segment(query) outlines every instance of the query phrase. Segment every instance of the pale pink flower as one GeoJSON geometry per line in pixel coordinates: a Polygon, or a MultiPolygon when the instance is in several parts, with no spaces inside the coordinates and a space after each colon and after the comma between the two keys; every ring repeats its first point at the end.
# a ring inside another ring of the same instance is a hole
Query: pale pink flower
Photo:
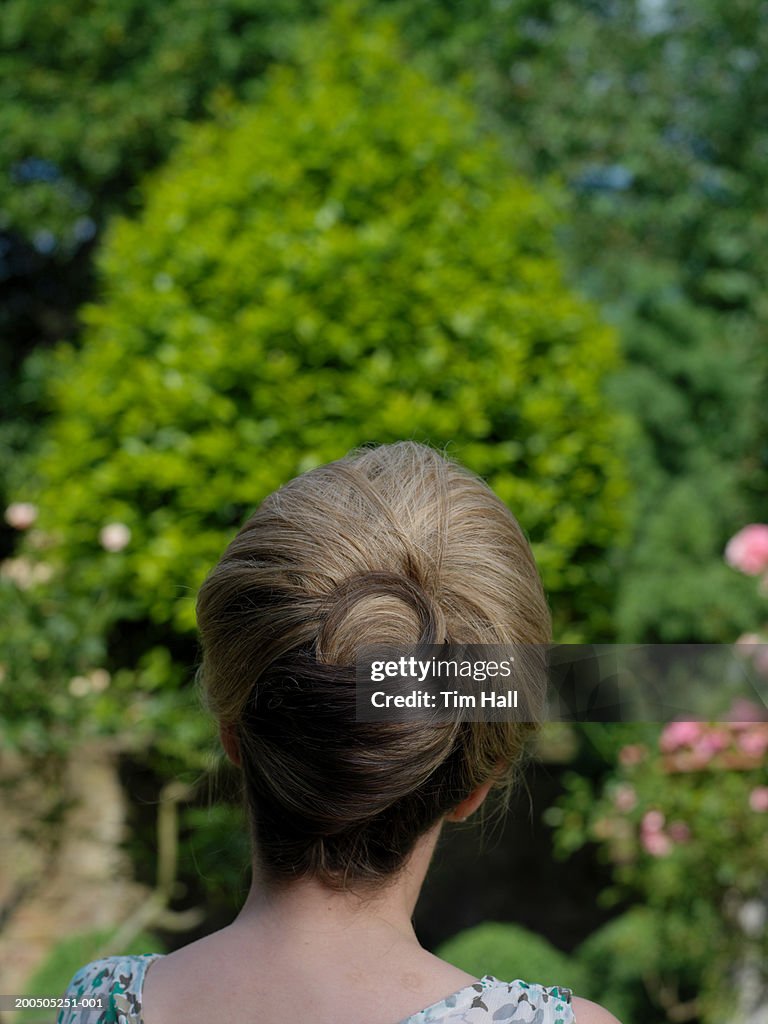
{"type": "Polygon", "coordinates": [[[768,787],[764,786],[760,786],[755,788],[750,792],[749,799],[750,808],[757,813],[768,812],[768,787]]]}
{"type": "Polygon", "coordinates": [[[102,668],[96,668],[91,671],[88,676],[91,689],[97,692],[103,692],[109,685],[111,680],[111,676],[109,672],[102,668]]]}
{"type": "Polygon", "coordinates": [[[661,735],[659,742],[660,749],[664,752],[668,753],[685,746],[691,746],[700,738],[702,731],[702,724],[698,722],[686,721],[673,721],[666,726],[661,735]]]}
{"type": "Polygon", "coordinates": [[[99,539],[101,544],[104,549],[110,552],[118,552],[124,549],[130,541],[131,536],[131,532],[128,526],[119,522],[113,522],[102,528],[99,535],[99,539]]]}
{"type": "Polygon", "coordinates": [[[37,518],[38,512],[37,506],[29,502],[13,502],[6,507],[5,514],[5,519],[8,524],[14,528],[20,530],[24,530],[31,526],[37,518]]]}
{"type": "Polygon", "coordinates": [[[710,730],[703,733],[695,743],[693,748],[696,753],[708,759],[730,746],[730,737],[722,731],[718,730],[710,730]]]}
{"type": "Polygon", "coordinates": [[[665,817],[663,813],[657,810],[650,810],[645,813],[642,820],[641,827],[643,833],[657,833],[661,831],[665,822],[665,817]]]}
{"type": "Polygon", "coordinates": [[[685,843],[690,839],[691,833],[690,829],[686,823],[682,821],[672,821],[668,827],[667,831],[670,838],[677,843],[685,843]]]}
{"type": "Polygon", "coordinates": [[[626,767],[632,766],[640,763],[645,759],[647,752],[647,748],[641,744],[631,744],[625,746],[620,749],[618,757],[620,764],[626,767]]]}
{"type": "Polygon", "coordinates": [[[634,787],[625,783],[617,785],[613,795],[613,800],[615,808],[623,813],[630,812],[637,804],[637,796],[634,787]]]}
{"type": "Polygon", "coordinates": [[[38,583],[45,583],[53,576],[53,566],[40,562],[33,562],[23,556],[19,557],[6,559],[0,562],[0,577],[10,579],[22,590],[26,590],[38,583]]]}
{"type": "Polygon", "coordinates": [[[754,523],[746,526],[730,539],[725,550],[725,561],[731,566],[748,575],[759,575],[768,570],[768,524],[754,523]]]}
{"type": "Polygon", "coordinates": [[[91,685],[89,679],[84,676],[76,676],[71,678],[68,687],[69,691],[73,696],[80,697],[86,696],[91,690],[91,685]]]}
{"type": "Polygon", "coordinates": [[[641,841],[644,848],[648,853],[655,857],[662,857],[667,855],[671,852],[673,844],[670,838],[662,832],[644,832],[641,837],[641,841]]]}
{"type": "Polygon", "coordinates": [[[745,753],[751,756],[761,757],[768,749],[768,725],[762,725],[757,724],[737,737],[737,743],[740,749],[745,753]]]}

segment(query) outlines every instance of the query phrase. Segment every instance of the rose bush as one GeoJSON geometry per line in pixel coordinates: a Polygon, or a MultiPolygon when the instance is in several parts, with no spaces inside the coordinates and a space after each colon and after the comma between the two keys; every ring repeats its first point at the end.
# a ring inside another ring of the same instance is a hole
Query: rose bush
{"type": "MultiPolygon", "coordinates": [[[[635,974],[630,979],[618,961],[628,950],[612,954],[610,943],[596,943],[607,960],[606,978],[644,991],[672,1021],[697,1018],[706,1022],[749,1021],[768,998],[768,876],[768,710],[764,700],[734,699],[724,721],[672,721],[662,728],[638,725],[617,753],[611,768],[596,785],[576,773],[565,777],[566,793],[546,814],[554,828],[557,854],[564,857],[591,841],[614,866],[614,886],[604,895],[607,900],[626,898],[642,903],[623,914],[654,936],[635,960],[635,974]],[[732,992],[734,1009],[723,1016],[723,993],[732,992]]],[[[751,523],[730,540],[724,552],[725,562],[744,574],[761,577],[761,589],[768,583],[768,525],[751,523]]],[[[765,631],[743,635],[734,646],[758,684],[768,676],[768,646],[765,631]]]]}
{"type": "MultiPolygon", "coordinates": [[[[623,746],[615,767],[597,789],[580,774],[566,777],[566,794],[546,815],[554,826],[557,855],[565,857],[588,842],[598,843],[600,854],[614,864],[614,884],[605,899],[633,899],[653,913],[643,920],[655,933],[656,959],[644,963],[633,983],[653,998],[666,993],[659,1009],[674,1007],[670,1020],[686,1006],[703,1021],[722,1022],[722,996],[727,987],[737,984],[740,964],[754,955],[768,958],[768,938],[763,927],[757,935],[743,924],[768,901],[768,772],[765,755],[768,750],[768,724],[759,705],[740,701],[732,707],[731,722],[671,722],[660,731],[655,742],[640,742],[623,746]],[[688,951],[682,962],[669,958],[671,948],[688,951]]],[[[768,989],[768,975],[761,978],[764,995],[768,989]]]]}
{"type": "Polygon", "coordinates": [[[755,523],[745,527],[732,537],[725,550],[725,559],[728,564],[746,574],[751,575],[760,575],[765,573],[768,578],[768,525],[755,523]]]}

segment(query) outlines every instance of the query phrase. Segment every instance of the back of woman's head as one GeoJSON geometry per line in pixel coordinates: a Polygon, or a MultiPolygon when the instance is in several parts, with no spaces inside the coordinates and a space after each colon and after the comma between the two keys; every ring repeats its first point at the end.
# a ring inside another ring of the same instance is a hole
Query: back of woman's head
{"type": "Polygon", "coordinates": [[[522,722],[378,723],[356,722],[355,661],[361,646],[451,642],[475,644],[546,644],[550,638],[549,612],[531,550],[515,518],[481,479],[424,444],[400,442],[361,450],[299,476],[266,498],[241,528],[199,590],[197,612],[203,656],[198,676],[208,708],[238,740],[247,808],[260,869],[273,884],[309,875],[333,887],[382,884],[402,867],[419,838],[479,785],[509,775],[520,761],[531,724],[522,722]]]}

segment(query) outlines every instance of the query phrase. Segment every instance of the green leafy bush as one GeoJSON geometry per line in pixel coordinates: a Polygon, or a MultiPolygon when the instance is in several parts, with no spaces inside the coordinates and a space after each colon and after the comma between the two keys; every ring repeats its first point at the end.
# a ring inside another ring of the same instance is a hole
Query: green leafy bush
{"type": "Polygon", "coordinates": [[[579,994],[583,994],[587,984],[586,976],[580,965],[572,958],[558,950],[546,940],[525,928],[516,924],[487,922],[462,932],[442,944],[436,951],[437,955],[463,970],[478,977],[489,974],[502,980],[509,981],[520,979],[549,986],[567,986],[579,994]]]}
{"type": "MultiPolygon", "coordinates": [[[[53,568],[38,551],[3,561],[0,570],[0,690],[3,712],[0,722],[0,747],[21,751],[30,758],[30,770],[50,757],[64,757],[74,742],[105,733],[114,736],[117,750],[143,755],[154,747],[158,770],[174,772],[184,767],[195,773],[208,767],[212,736],[211,724],[200,713],[194,693],[188,685],[191,670],[169,650],[167,633],[152,630],[129,621],[136,608],[121,598],[118,579],[120,565],[106,565],[100,588],[75,590],[70,574],[62,567],[53,568]],[[124,653],[127,645],[133,649],[136,634],[142,636],[142,645],[136,644],[136,659],[124,653]]],[[[38,544],[42,531],[32,531],[27,544],[38,544]]]]}
{"type": "MultiPolygon", "coordinates": [[[[438,88],[404,61],[391,26],[360,32],[347,8],[340,8],[327,31],[308,36],[298,66],[273,69],[259,102],[189,131],[170,164],[147,182],[142,216],[116,222],[100,257],[102,300],[85,308],[83,345],[61,344],[49,360],[46,385],[54,415],[28,471],[26,498],[39,507],[38,530],[52,542],[45,555],[72,594],[118,594],[122,607],[110,632],[110,656],[117,665],[137,665],[163,631],[173,658],[152,660],[153,688],[163,695],[162,673],[192,672],[195,590],[246,513],[265,495],[294,474],[341,455],[357,444],[411,437],[442,445],[484,475],[528,529],[564,635],[574,637],[598,628],[609,602],[611,580],[603,555],[616,541],[625,489],[619,442],[623,425],[603,400],[601,380],[616,365],[615,340],[592,308],[566,287],[553,239],[554,203],[511,172],[496,143],[478,128],[473,108],[460,95],[438,88]]],[[[178,729],[164,728],[157,738],[160,747],[180,742],[178,729]]]]}
{"type": "Polygon", "coordinates": [[[608,1008],[622,1023],[666,1024],[669,1019],[665,1011],[653,1002],[651,995],[659,995],[660,978],[673,974],[675,981],[675,991],[679,995],[681,985],[690,989],[707,965],[706,953],[701,944],[693,951],[684,944],[669,944],[670,932],[660,932],[658,915],[644,906],[634,906],[592,933],[575,951],[575,955],[586,976],[586,986],[582,994],[608,1008]]]}

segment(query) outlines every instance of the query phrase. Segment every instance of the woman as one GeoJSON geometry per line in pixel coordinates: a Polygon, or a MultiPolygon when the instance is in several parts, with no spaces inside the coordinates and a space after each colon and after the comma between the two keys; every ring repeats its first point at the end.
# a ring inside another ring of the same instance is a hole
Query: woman
{"type": "MultiPolygon", "coordinates": [[[[225,754],[241,771],[253,846],[253,885],[244,907],[231,925],[167,956],[111,957],[89,964],[74,976],[67,995],[104,995],[128,1024],[203,1024],[305,1022],[316,1024],[618,1024],[609,1012],[563,988],[470,975],[421,948],[410,921],[443,822],[465,819],[479,808],[492,786],[515,780],[524,752],[528,723],[366,723],[356,721],[353,665],[361,644],[468,643],[548,643],[550,614],[530,548],[514,517],[481,479],[425,445],[404,442],[362,450],[296,478],[267,498],[240,530],[200,588],[197,609],[203,656],[198,675],[206,705],[217,718],[225,754]]],[[[62,1012],[58,1024],[98,1019],[62,1012]]]]}

